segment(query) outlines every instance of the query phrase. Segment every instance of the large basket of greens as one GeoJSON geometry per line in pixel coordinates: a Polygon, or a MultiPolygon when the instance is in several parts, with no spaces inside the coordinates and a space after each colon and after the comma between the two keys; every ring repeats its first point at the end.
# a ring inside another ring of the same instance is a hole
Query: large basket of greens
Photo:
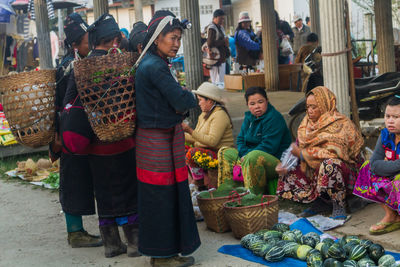
{"type": "Polygon", "coordinates": [[[101,141],[112,142],[121,140],[133,135],[135,128],[135,119],[136,115],[135,110],[134,85],[134,71],[133,67],[138,57],[138,53],[110,53],[107,55],[95,57],[89,57],[78,61],[74,64],[75,74],[75,79],[79,95],[92,128],[94,132],[101,141]]]}
{"type": "Polygon", "coordinates": [[[257,195],[250,193],[244,196],[237,195],[235,199],[224,203],[224,209],[226,218],[235,237],[240,238],[250,233],[252,233],[262,229],[269,229],[278,222],[278,214],[279,210],[278,203],[278,197],[273,195],[257,195]]]}
{"type": "Polygon", "coordinates": [[[54,126],[55,111],[54,100],[56,83],[55,70],[41,70],[37,71],[26,72],[0,77],[0,88],[2,96],[1,102],[12,132],[16,139],[19,143],[31,147],[38,147],[46,145],[53,139],[55,127],[54,126]]]}
{"type": "Polygon", "coordinates": [[[248,193],[247,189],[241,187],[235,188],[230,184],[226,183],[219,186],[218,190],[213,190],[205,191],[201,192],[197,197],[198,205],[203,216],[206,224],[208,228],[214,231],[219,233],[226,232],[230,230],[229,224],[225,217],[224,209],[223,204],[231,199],[231,195],[235,192],[242,197],[248,193]]]}

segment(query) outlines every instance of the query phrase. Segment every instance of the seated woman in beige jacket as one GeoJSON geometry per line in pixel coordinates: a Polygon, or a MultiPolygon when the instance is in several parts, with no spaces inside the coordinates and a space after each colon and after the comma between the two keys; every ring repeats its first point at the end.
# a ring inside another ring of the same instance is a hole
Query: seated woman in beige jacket
{"type": "Polygon", "coordinates": [[[185,141],[193,146],[188,149],[186,155],[186,162],[191,172],[192,176],[196,181],[204,178],[204,174],[205,168],[200,166],[194,162],[193,157],[198,151],[203,154],[204,152],[213,159],[216,159],[218,150],[222,147],[233,147],[234,142],[231,119],[223,103],[221,95],[221,90],[216,86],[208,82],[204,82],[196,91],[193,91],[197,96],[202,113],[200,115],[195,129],[193,129],[183,122],[182,127],[185,132],[185,141]]]}

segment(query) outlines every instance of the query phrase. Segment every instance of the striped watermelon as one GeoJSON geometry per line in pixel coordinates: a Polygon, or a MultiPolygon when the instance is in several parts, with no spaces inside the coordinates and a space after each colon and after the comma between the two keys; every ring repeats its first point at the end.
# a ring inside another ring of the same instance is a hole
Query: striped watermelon
{"type": "Polygon", "coordinates": [[[257,241],[261,241],[262,239],[261,237],[254,234],[248,234],[241,238],[240,244],[245,248],[249,249],[250,244],[257,241]]]}
{"type": "Polygon", "coordinates": [[[327,243],[331,245],[335,243],[336,242],[332,239],[330,238],[326,238],[322,240],[322,242],[327,243]]]}
{"type": "Polygon", "coordinates": [[[354,247],[358,245],[358,243],[356,241],[353,240],[349,241],[345,246],[344,244],[343,248],[346,252],[347,255],[350,255],[351,252],[354,247]]]}
{"type": "Polygon", "coordinates": [[[372,260],[377,261],[385,254],[385,250],[384,250],[383,246],[382,246],[378,244],[373,244],[368,248],[369,256],[372,260]]]}
{"type": "Polygon", "coordinates": [[[322,247],[325,243],[321,242],[319,243],[315,246],[315,249],[319,250],[320,252],[322,247]]]}
{"type": "Polygon", "coordinates": [[[305,235],[301,237],[301,244],[310,246],[310,247],[314,248],[316,245],[316,240],[311,236],[307,236],[305,235]]]}
{"type": "Polygon", "coordinates": [[[264,241],[267,243],[271,245],[275,245],[274,246],[281,240],[278,238],[271,238],[267,240],[264,241]]]}
{"type": "Polygon", "coordinates": [[[375,266],[375,262],[372,260],[368,258],[364,258],[360,260],[357,263],[358,267],[368,267],[375,266]]]}
{"type": "Polygon", "coordinates": [[[332,258],[336,259],[340,261],[344,261],[346,258],[346,253],[342,247],[338,243],[334,243],[328,250],[328,255],[331,259],[332,258]]]}
{"type": "Polygon", "coordinates": [[[287,231],[282,234],[282,239],[285,240],[295,242],[297,242],[297,238],[296,234],[290,231],[287,231]]]}
{"type": "Polygon", "coordinates": [[[355,245],[352,249],[350,253],[350,259],[353,260],[357,261],[363,258],[367,255],[367,251],[363,246],[359,245],[355,245]]]}
{"type": "Polygon", "coordinates": [[[357,267],[357,262],[353,260],[347,260],[343,262],[343,267],[357,267]]]}
{"type": "Polygon", "coordinates": [[[343,263],[333,258],[329,258],[325,260],[323,264],[323,267],[343,267],[343,263]]]}
{"type": "Polygon", "coordinates": [[[263,234],[263,239],[267,241],[270,239],[275,238],[281,239],[282,237],[282,233],[278,231],[272,230],[268,231],[263,234]]]}
{"type": "Polygon", "coordinates": [[[358,236],[352,235],[348,236],[346,236],[345,239],[346,243],[349,243],[350,241],[354,241],[358,243],[360,243],[361,240],[360,240],[358,236]]]}
{"type": "Polygon", "coordinates": [[[272,247],[266,251],[265,258],[267,261],[274,262],[280,261],[285,257],[285,253],[282,247],[279,247],[275,246],[273,247],[272,247]]]}
{"type": "Polygon", "coordinates": [[[290,231],[290,229],[289,225],[281,223],[279,223],[275,224],[272,228],[272,230],[278,231],[283,233],[287,231],[290,231]]]}
{"type": "Polygon", "coordinates": [[[363,239],[365,240],[360,240],[360,245],[364,246],[367,250],[373,243],[373,242],[367,239],[363,239]]]}
{"type": "Polygon", "coordinates": [[[294,229],[290,231],[293,232],[296,236],[296,240],[298,243],[301,239],[302,235],[303,235],[301,231],[297,229],[294,229]]]}
{"type": "Polygon", "coordinates": [[[264,257],[266,253],[269,249],[273,247],[273,246],[266,243],[262,243],[259,247],[255,247],[252,251],[256,256],[264,257]]]}
{"type": "Polygon", "coordinates": [[[278,246],[283,247],[288,243],[291,241],[281,240],[280,240],[274,245],[278,246]]]}
{"type": "Polygon", "coordinates": [[[285,256],[288,257],[297,258],[297,249],[301,246],[298,243],[294,242],[289,242],[283,247],[285,254],[285,256]]]}
{"type": "Polygon", "coordinates": [[[323,263],[321,254],[320,254],[318,250],[317,250],[314,249],[309,251],[306,257],[307,265],[308,266],[322,266],[323,263]]]}
{"type": "Polygon", "coordinates": [[[297,250],[297,258],[301,260],[305,260],[307,255],[309,251],[313,249],[313,248],[307,245],[300,245],[297,250]]]}
{"type": "Polygon", "coordinates": [[[311,237],[315,240],[316,244],[320,242],[321,241],[320,239],[320,235],[318,233],[314,232],[310,232],[308,233],[304,236],[311,237]]]}
{"type": "Polygon", "coordinates": [[[321,248],[321,250],[320,250],[323,257],[325,259],[329,258],[328,252],[331,245],[327,243],[324,243],[321,248]]]}
{"type": "Polygon", "coordinates": [[[386,254],[387,255],[383,255],[378,261],[379,267],[390,267],[395,264],[396,264],[396,260],[395,259],[392,255],[386,254]]]}

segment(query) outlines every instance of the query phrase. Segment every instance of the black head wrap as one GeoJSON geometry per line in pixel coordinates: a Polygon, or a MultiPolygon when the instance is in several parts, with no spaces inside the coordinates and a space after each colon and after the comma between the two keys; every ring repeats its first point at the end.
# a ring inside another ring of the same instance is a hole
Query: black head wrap
{"type": "Polygon", "coordinates": [[[134,52],[138,52],[137,49],[138,44],[143,44],[145,38],[147,33],[147,25],[144,23],[140,21],[134,24],[131,32],[130,35],[129,43],[130,51],[134,52]]]}
{"type": "Polygon", "coordinates": [[[89,37],[89,44],[91,49],[94,49],[95,45],[99,43],[102,39],[109,38],[114,38],[121,34],[118,25],[115,20],[113,16],[109,14],[104,14],[98,18],[93,24],[88,27],[89,37]]]}
{"type": "Polygon", "coordinates": [[[71,46],[74,43],[78,42],[87,31],[88,25],[82,18],[79,14],[75,13],[69,14],[66,18],[64,25],[64,32],[66,36],[65,43],[67,46],[71,46]]]}
{"type": "Polygon", "coordinates": [[[171,31],[175,29],[179,29],[183,30],[184,28],[179,19],[177,19],[175,15],[171,12],[167,10],[157,10],[149,23],[146,36],[144,40],[143,44],[145,47],[153,35],[162,19],[163,19],[167,16],[171,16],[174,18],[171,23],[168,23],[163,30],[162,33],[166,33],[171,31]]]}

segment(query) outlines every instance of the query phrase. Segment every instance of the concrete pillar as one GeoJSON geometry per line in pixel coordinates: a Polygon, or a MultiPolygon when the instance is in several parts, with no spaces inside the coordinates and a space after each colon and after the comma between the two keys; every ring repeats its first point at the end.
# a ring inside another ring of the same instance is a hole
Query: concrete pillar
{"type": "Polygon", "coordinates": [[[93,4],[94,18],[95,21],[102,15],[106,13],[109,13],[108,0],[93,0],[93,4]]]}
{"type": "Polygon", "coordinates": [[[379,72],[380,74],[388,72],[392,72],[396,71],[395,61],[394,46],[393,28],[392,21],[392,0],[375,0],[374,3],[376,34],[377,43],[378,63],[379,72]]]}
{"type": "Polygon", "coordinates": [[[315,33],[319,36],[320,39],[321,35],[320,18],[319,4],[319,0],[311,0],[309,1],[310,13],[311,27],[311,31],[315,33]]]}
{"type": "Polygon", "coordinates": [[[45,0],[34,0],[35,16],[38,43],[39,47],[39,61],[41,69],[52,69],[53,67],[51,51],[51,47],[49,31],[49,25],[47,5],[45,0]]]}
{"type": "MultiPolygon", "coordinates": [[[[192,24],[191,29],[185,31],[182,42],[183,43],[185,72],[186,86],[189,90],[196,90],[200,85],[203,81],[203,71],[202,64],[201,43],[200,20],[199,4],[199,0],[180,0],[180,11],[182,19],[188,19],[192,24]]],[[[194,108],[196,109],[191,110],[190,115],[191,126],[195,126],[197,123],[198,116],[201,112],[199,108],[194,108]]]]}
{"type": "Polygon", "coordinates": [[[134,4],[135,18],[135,22],[142,21],[143,21],[143,9],[142,0],[134,0],[134,4]]]}
{"type": "Polygon", "coordinates": [[[264,62],[265,82],[266,90],[275,91],[279,89],[278,55],[277,44],[276,24],[274,10],[274,0],[260,0],[261,18],[262,24],[263,56],[264,62]]]}
{"type": "Polygon", "coordinates": [[[323,73],[325,86],[331,90],[336,95],[337,101],[337,107],[340,112],[348,116],[350,115],[350,106],[348,68],[346,45],[344,10],[344,0],[320,0],[320,15],[322,19],[321,22],[321,29],[323,53],[323,73]]]}
{"type": "Polygon", "coordinates": [[[64,21],[63,10],[59,9],[57,10],[58,22],[58,35],[60,47],[59,52],[59,58],[61,58],[63,57],[65,53],[63,40],[65,39],[64,32],[64,21]]]}

